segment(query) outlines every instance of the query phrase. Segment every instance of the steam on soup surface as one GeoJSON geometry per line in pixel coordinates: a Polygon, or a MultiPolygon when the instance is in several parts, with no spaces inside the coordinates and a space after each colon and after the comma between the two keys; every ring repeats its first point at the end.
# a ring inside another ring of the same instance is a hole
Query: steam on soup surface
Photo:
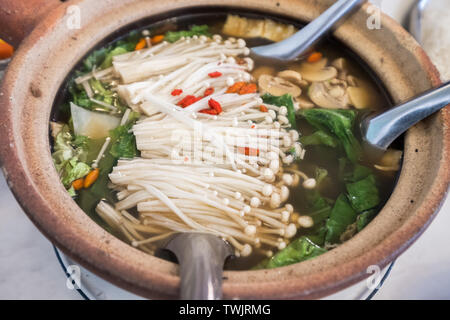
{"type": "Polygon", "coordinates": [[[89,216],[119,238],[153,255],[163,241],[176,232],[208,232],[220,236],[233,246],[237,257],[227,265],[231,269],[270,268],[291,264],[315,257],[348,240],[363,229],[376,215],[390,193],[402,152],[390,149],[379,163],[374,163],[363,154],[354,125],[359,114],[389,105],[385,96],[366,71],[349,55],[331,43],[318,46],[303,59],[288,63],[266,62],[250,56],[248,46],[282,40],[297,31],[295,26],[271,20],[229,16],[186,20],[180,19],[178,25],[168,21],[136,31],[93,52],[82,61],[62,92],[51,125],[54,162],[63,184],[74,199],[89,216]]]}

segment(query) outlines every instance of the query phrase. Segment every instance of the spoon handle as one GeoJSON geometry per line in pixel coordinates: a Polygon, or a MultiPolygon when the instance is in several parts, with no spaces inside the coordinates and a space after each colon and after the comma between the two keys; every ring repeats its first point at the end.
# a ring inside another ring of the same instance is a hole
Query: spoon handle
{"type": "Polygon", "coordinates": [[[180,299],[185,300],[218,300],[222,298],[222,281],[223,267],[225,259],[232,254],[231,247],[224,241],[215,235],[199,233],[182,233],[176,235],[165,247],[174,253],[178,260],[180,268],[179,270],[181,279],[180,288],[180,299]]]}
{"type": "Polygon", "coordinates": [[[327,32],[340,20],[351,12],[357,6],[366,1],[367,0],[338,0],[318,17],[304,27],[292,36],[282,41],[270,45],[252,48],[252,51],[258,55],[260,50],[262,55],[267,57],[269,56],[284,60],[292,60],[305,52],[327,32]]]}
{"type": "Polygon", "coordinates": [[[361,127],[364,140],[371,145],[384,150],[399,136],[412,126],[432,114],[438,111],[450,103],[450,81],[438,87],[430,90],[406,102],[387,111],[373,117],[367,118],[361,123],[361,127]]]}

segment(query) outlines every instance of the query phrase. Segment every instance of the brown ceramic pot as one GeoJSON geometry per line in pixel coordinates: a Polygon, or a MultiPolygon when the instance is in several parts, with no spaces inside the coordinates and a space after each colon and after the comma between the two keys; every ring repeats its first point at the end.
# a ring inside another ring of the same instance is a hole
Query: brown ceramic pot
{"type": "MultiPolygon", "coordinates": [[[[0,33],[8,32],[13,43],[17,43],[40,21],[22,43],[7,71],[0,93],[0,155],[5,176],[18,201],[35,225],[61,250],[85,267],[115,284],[140,295],[151,298],[177,298],[179,282],[176,265],[143,253],[112,236],[91,220],[74,202],[60,183],[51,159],[48,130],[50,113],[55,96],[64,79],[78,61],[99,42],[116,30],[146,17],[185,8],[196,6],[215,6],[217,2],[210,0],[113,0],[107,1],[77,0],[61,3],[56,0],[30,0],[14,1],[0,0],[0,33]],[[81,29],[70,30],[67,23],[72,11],[67,11],[72,4],[81,12],[81,29]]],[[[405,250],[420,236],[438,211],[448,189],[450,169],[450,115],[448,107],[408,130],[405,139],[404,163],[397,186],[384,208],[368,227],[340,247],[312,260],[278,269],[255,271],[228,271],[223,286],[224,298],[318,298],[332,293],[368,276],[365,269],[372,264],[382,268],[405,250]]],[[[438,73],[422,49],[405,30],[387,16],[382,15],[382,29],[370,31],[365,25],[373,10],[367,3],[335,32],[335,36],[363,59],[382,81],[397,104],[440,83],[438,73]]],[[[219,5],[255,10],[282,15],[303,21],[310,21],[331,4],[331,0],[223,0],[219,5]]]]}

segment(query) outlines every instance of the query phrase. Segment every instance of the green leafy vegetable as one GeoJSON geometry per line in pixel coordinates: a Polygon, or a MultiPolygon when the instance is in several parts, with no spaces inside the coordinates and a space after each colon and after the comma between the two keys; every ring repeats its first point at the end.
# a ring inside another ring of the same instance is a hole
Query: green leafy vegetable
{"type": "Polygon", "coordinates": [[[318,189],[322,183],[328,176],[328,171],[325,169],[320,167],[316,167],[315,172],[315,178],[317,186],[318,189]]]}
{"type": "Polygon", "coordinates": [[[373,174],[373,172],[370,168],[358,164],[354,166],[353,171],[344,175],[344,180],[347,182],[355,182],[363,179],[367,177],[372,174],[373,174]]]}
{"type": "Polygon", "coordinates": [[[90,166],[82,162],[79,162],[76,157],[75,157],[66,162],[66,163],[62,170],[61,181],[66,187],[71,186],[72,182],[85,176],[90,172],[91,168],[90,166]]]}
{"type": "Polygon", "coordinates": [[[302,237],[295,240],[287,246],[287,247],[276,254],[270,259],[265,267],[268,268],[274,268],[288,265],[296,263],[310,259],[322,254],[328,250],[322,248],[314,243],[307,237],[302,237]]]}
{"type": "Polygon", "coordinates": [[[112,93],[107,91],[104,87],[102,83],[98,80],[94,78],[90,78],[89,83],[95,94],[99,95],[104,96],[112,95],[112,93]]]}
{"type": "Polygon", "coordinates": [[[120,46],[118,46],[107,53],[101,65],[100,64],[100,69],[104,69],[108,68],[112,66],[113,56],[124,54],[130,51],[125,48],[120,46]]]}
{"type": "MultiPolygon", "coordinates": [[[[314,232],[313,233],[319,229],[323,226],[324,226],[327,220],[330,216],[332,208],[332,207],[328,205],[323,207],[323,208],[309,214],[309,216],[313,219],[314,223],[314,229],[310,231],[314,232]]],[[[321,244],[321,240],[316,243],[321,244]]]]}
{"type": "Polygon", "coordinates": [[[72,99],[73,103],[81,107],[91,110],[92,108],[93,103],[89,98],[85,90],[80,88],[72,81],[72,83],[69,87],[69,91],[72,97],[72,99]]]}
{"type": "Polygon", "coordinates": [[[110,47],[106,47],[94,51],[86,58],[83,61],[83,71],[85,72],[89,72],[93,70],[95,66],[96,67],[100,66],[105,59],[108,52],[112,50],[110,47]]]}
{"type": "MultiPolygon", "coordinates": [[[[123,111],[126,107],[119,97],[111,90],[106,87],[101,81],[92,78],[89,80],[89,84],[95,93],[94,98],[97,100],[104,102],[117,108],[123,111]]],[[[97,109],[102,109],[109,112],[110,110],[101,105],[92,102],[83,87],[77,86],[73,80],[72,83],[69,87],[69,91],[71,94],[73,103],[76,105],[92,111],[92,110],[97,109]]]]}
{"type": "Polygon", "coordinates": [[[347,156],[351,162],[356,163],[362,157],[362,149],[359,143],[355,137],[352,131],[356,115],[354,111],[350,110],[345,110],[323,109],[316,108],[303,110],[298,113],[305,118],[307,122],[317,129],[326,132],[335,136],[343,147],[347,156]]]}
{"type": "Polygon", "coordinates": [[[327,229],[325,223],[321,223],[320,225],[314,227],[314,229],[307,233],[306,236],[314,243],[320,246],[324,246],[325,244],[325,239],[327,231],[327,229]]]}
{"type": "Polygon", "coordinates": [[[339,242],[340,237],[342,233],[346,231],[347,227],[356,221],[357,214],[350,204],[347,198],[343,193],[337,199],[333,208],[331,211],[330,217],[326,223],[327,232],[325,240],[329,243],[335,243],[339,242]]]}
{"type": "Polygon", "coordinates": [[[90,139],[88,137],[80,135],[76,135],[74,140],[73,141],[73,145],[77,147],[78,148],[82,148],[82,150],[89,150],[89,141],[90,139]]]}
{"type": "Polygon", "coordinates": [[[315,212],[321,210],[325,208],[331,208],[330,206],[333,202],[326,198],[321,195],[319,191],[321,185],[328,175],[328,170],[318,167],[315,170],[316,188],[310,190],[306,190],[306,196],[307,208],[309,212],[315,212]]]}
{"type": "Polygon", "coordinates": [[[325,224],[331,213],[332,206],[334,201],[322,196],[319,191],[321,185],[328,175],[328,171],[324,168],[316,167],[315,172],[316,188],[312,190],[306,190],[306,198],[308,214],[314,221],[314,226],[308,231],[307,235],[313,242],[319,245],[323,245],[325,241],[326,229],[325,224]]]}
{"type": "Polygon", "coordinates": [[[113,142],[110,151],[109,151],[112,156],[116,158],[133,158],[138,155],[138,150],[137,150],[135,137],[132,132],[128,132],[131,128],[130,124],[117,127],[116,129],[110,131],[110,136],[113,142]]]}
{"type": "MultiPolygon", "coordinates": [[[[125,104],[121,101],[117,94],[111,90],[100,81],[93,78],[88,81],[90,85],[94,91],[95,95],[94,99],[102,101],[117,108],[123,112],[126,108],[125,104]]],[[[99,108],[104,108],[106,107],[93,103],[92,107],[99,108]]]]}
{"type": "Polygon", "coordinates": [[[140,38],[139,32],[133,31],[126,37],[110,45],[94,51],[86,58],[83,61],[83,67],[80,73],[85,73],[90,72],[96,67],[102,69],[110,67],[112,64],[112,57],[116,55],[122,54],[133,51],[140,38]]]}
{"type": "Polygon", "coordinates": [[[377,210],[373,209],[364,212],[359,215],[358,215],[356,223],[357,231],[359,232],[364,228],[374,219],[377,214],[377,210]]]}
{"type": "Polygon", "coordinates": [[[304,147],[312,145],[324,145],[330,147],[335,148],[338,146],[339,142],[336,138],[329,134],[321,130],[319,130],[308,136],[300,137],[300,141],[304,147]]]}
{"type": "Polygon", "coordinates": [[[380,203],[380,199],[378,189],[376,186],[376,181],[375,176],[371,174],[365,178],[359,181],[351,183],[347,183],[346,187],[348,194],[348,198],[352,206],[357,212],[362,212],[371,209],[375,207],[380,203]]]}
{"type": "Polygon", "coordinates": [[[171,43],[178,41],[181,37],[191,37],[195,35],[200,36],[202,35],[210,37],[211,35],[209,31],[209,27],[206,25],[195,25],[190,28],[190,30],[172,31],[168,31],[165,35],[164,40],[165,40],[171,43]]]}
{"type": "Polygon", "coordinates": [[[261,97],[265,103],[277,106],[279,107],[284,106],[286,107],[288,111],[287,116],[288,119],[290,124],[291,124],[291,128],[297,128],[296,122],[296,118],[293,100],[291,95],[290,94],[286,94],[281,96],[274,96],[270,94],[266,93],[261,97]]]}
{"type": "Polygon", "coordinates": [[[83,177],[89,173],[91,167],[85,163],[87,159],[88,149],[87,142],[88,138],[81,136],[73,137],[68,126],[65,124],[56,137],[54,144],[54,152],[51,154],[56,168],[60,176],[61,181],[68,190],[70,190],[72,182],[83,177]]]}

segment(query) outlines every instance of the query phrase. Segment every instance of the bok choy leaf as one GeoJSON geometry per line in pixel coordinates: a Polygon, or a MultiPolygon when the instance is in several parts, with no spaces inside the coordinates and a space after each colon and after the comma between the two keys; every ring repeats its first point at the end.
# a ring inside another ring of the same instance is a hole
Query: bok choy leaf
{"type": "Polygon", "coordinates": [[[354,125],[354,121],[356,116],[355,112],[351,110],[345,110],[323,109],[314,108],[312,109],[301,110],[299,114],[306,119],[307,122],[317,129],[328,133],[336,137],[351,162],[355,163],[362,158],[362,149],[359,143],[355,137],[352,130],[354,125]]]}
{"type": "Polygon", "coordinates": [[[329,243],[335,243],[339,242],[341,234],[346,230],[348,226],[355,222],[357,217],[357,212],[353,209],[345,195],[341,194],[337,199],[326,224],[327,231],[325,240],[329,243]]]}
{"type": "Polygon", "coordinates": [[[380,198],[376,182],[375,176],[371,174],[365,178],[359,181],[351,183],[347,183],[346,187],[348,194],[348,198],[353,208],[358,212],[362,212],[373,208],[377,206],[380,202],[380,198]]]}
{"type": "Polygon", "coordinates": [[[322,254],[328,250],[322,248],[314,243],[307,237],[302,237],[297,239],[290,243],[287,247],[276,254],[268,261],[265,267],[269,269],[272,268],[280,267],[304,261],[313,258],[322,254]]]}
{"type": "Polygon", "coordinates": [[[287,117],[291,126],[291,128],[296,128],[296,118],[293,100],[291,95],[290,94],[286,94],[281,96],[274,96],[270,94],[266,93],[260,97],[262,98],[264,103],[270,104],[279,107],[284,106],[288,109],[287,117]]]}

